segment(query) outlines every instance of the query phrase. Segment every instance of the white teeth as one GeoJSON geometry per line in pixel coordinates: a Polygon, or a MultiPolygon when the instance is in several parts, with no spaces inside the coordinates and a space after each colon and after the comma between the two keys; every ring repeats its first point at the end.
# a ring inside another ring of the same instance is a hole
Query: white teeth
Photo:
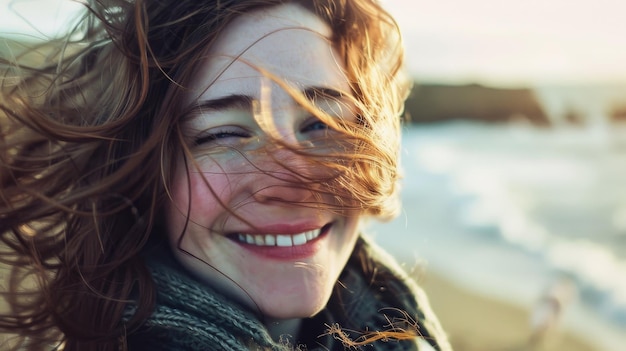
{"type": "Polygon", "coordinates": [[[277,235],[276,238],[276,245],[279,246],[287,247],[288,246],[293,246],[293,243],[290,236],[288,235],[277,235]]]}
{"type": "Polygon", "coordinates": [[[256,235],[254,236],[255,240],[255,244],[259,246],[263,246],[265,242],[264,237],[261,235],[256,235]]]}
{"type": "Polygon", "coordinates": [[[273,246],[286,247],[303,245],[319,236],[321,232],[320,228],[315,230],[309,231],[292,235],[278,234],[279,235],[271,234],[258,235],[248,234],[238,234],[237,236],[239,241],[245,243],[258,246],[273,246]]]}
{"type": "Polygon", "coordinates": [[[292,240],[294,246],[302,245],[306,243],[307,241],[306,234],[304,233],[303,233],[293,236],[292,240]]]}

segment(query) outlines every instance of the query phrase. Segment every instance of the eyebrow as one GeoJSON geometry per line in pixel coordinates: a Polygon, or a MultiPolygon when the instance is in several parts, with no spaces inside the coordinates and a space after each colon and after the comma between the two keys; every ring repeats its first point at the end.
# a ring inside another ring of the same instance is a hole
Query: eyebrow
{"type": "MultiPolygon", "coordinates": [[[[213,99],[202,100],[191,109],[193,110],[218,111],[232,109],[251,110],[255,99],[251,95],[235,94],[225,96],[213,99]]],[[[341,98],[345,96],[345,94],[335,89],[324,87],[310,87],[303,90],[302,94],[310,100],[313,101],[317,98],[341,98]]]]}
{"type": "Polygon", "coordinates": [[[338,90],[330,88],[322,87],[317,87],[309,87],[302,91],[302,92],[308,99],[312,101],[319,97],[324,98],[341,98],[345,96],[345,94],[338,90]]]}
{"type": "Polygon", "coordinates": [[[203,100],[201,101],[193,107],[193,110],[202,110],[217,111],[230,109],[234,109],[251,110],[253,105],[254,98],[249,95],[235,94],[222,97],[213,99],[203,100]]]}

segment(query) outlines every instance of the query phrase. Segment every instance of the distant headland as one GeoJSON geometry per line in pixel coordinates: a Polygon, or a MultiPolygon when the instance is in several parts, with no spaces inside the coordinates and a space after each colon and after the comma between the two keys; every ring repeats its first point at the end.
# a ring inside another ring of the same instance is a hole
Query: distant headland
{"type": "Polygon", "coordinates": [[[408,123],[430,123],[455,120],[468,120],[489,123],[502,123],[521,122],[540,127],[548,127],[556,125],[584,125],[602,120],[609,123],[626,122],[626,85],[586,86],[498,88],[477,84],[464,84],[460,85],[416,82],[405,104],[405,115],[408,123]]]}

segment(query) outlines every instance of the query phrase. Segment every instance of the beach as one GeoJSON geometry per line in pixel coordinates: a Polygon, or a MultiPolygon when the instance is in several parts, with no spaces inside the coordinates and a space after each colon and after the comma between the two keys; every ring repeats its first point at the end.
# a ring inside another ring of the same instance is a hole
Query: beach
{"type": "MultiPolygon", "coordinates": [[[[440,270],[441,264],[436,260],[432,261],[418,254],[407,255],[406,250],[388,249],[402,266],[426,293],[433,309],[440,321],[455,351],[620,351],[624,337],[619,336],[620,330],[614,330],[601,342],[581,332],[577,323],[572,327],[572,319],[580,318],[580,314],[573,311],[579,309],[579,301],[575,302],[576,306],[564,306],[551,325],[545,328],[533,329],[533,317],[543,297],[544,289],[540,288],[548,278],[542,277],[528,283],[535,288],[519,294],[514,293],[508,294],[502,292],[510,289],[516,284],[510,284],[507,278],[501,278],[502,289],[492,286],[498,279],[500,268],[489,271],[486,267],[483,275],[477,272],[464,278],[459,277],[459,272],[476,267],[473,263],[463,265],[465,256],[458,256],[458,251],[450,255],[443,254],[452,266],[459,262],[458,268],[440,270]],[[530,342],[537,330],[545,333],[535,342],[530,342]],[[460,260],[453,260],[456,255],[460,260]]],[[[493,266],[510,266],[507,261],[495,262],[493,266]]],[[[386,228],[395,229],[393,224],[385,226],[373,226],[378,229],[386,228]]],[[[599,328],[606,328],[606,323],[602,322],[599,328]]],[[[476,246],[467,245],[468,251],[476,246]]],[[[479,251],[479,256],[489,251],[479,251]]],[[[591,319],[591,324],[598,321],[591,319]]]]}
{"type": "Polygon", "coordinates": [[[626,344],[626,246],[622,212],[626,216],[626,195],[621,185],[626,174],[626,131],[615,128],[601,133],[596,129],[538,129],[525,125],[492,125],[457,122],[453,123],[405,127],[403,138],[402,164],[404,169],[401,194],[402,210],[397,219],[387,223],[372,222],[364,229],[384,248],[401,261],[408,270],[413,271],[427,292],[457,351],[576,350],[623,351],[626,344]],[[552,327],[533,330],[547,330],[544,340],[533,347],[527,344],[533,332],[532,324],[548,323],[552,327]],[[546,317],[546,307],[558,300],[557,311],[546,317]]]}
{"type": "Polygon", "coordinates": [[[532,310],[476,292],[470,291],[439,275],[432,273],[427,273],[417,277],[420,284],[427,294],[433,307],[450,339],[451,343],[455,351],[598,351],[603,351],[599,346],[590,344],[587,340],[578,336],[573,332],[557,327],[549,331],[545,338],[535,344],[529,342],[532,334],[531,321],[532,310]]]}

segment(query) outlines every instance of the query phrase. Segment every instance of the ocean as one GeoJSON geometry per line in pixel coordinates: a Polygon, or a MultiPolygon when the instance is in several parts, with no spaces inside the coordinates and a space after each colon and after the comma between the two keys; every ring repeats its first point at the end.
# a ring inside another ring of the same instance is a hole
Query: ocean
{"type": "Polygon", "coordinates": [[[450,122],[438,124],[404,126],[402,160],[404,174],[402,188],[403,212],[391,223],[373,224],[370,230],[378,242],[398,257],[409,258],[473,290],[496,298],[531,307],[556,286],[565,285],[573,292],[564,312],[562,324],[566,328],[601,339],[607,351],[623,350],[626,343],[626,128],[594,122],[584,126],[560,125],[554,128],[539,128],[523,124],[496,125],[467,122],[450,122]]]}

